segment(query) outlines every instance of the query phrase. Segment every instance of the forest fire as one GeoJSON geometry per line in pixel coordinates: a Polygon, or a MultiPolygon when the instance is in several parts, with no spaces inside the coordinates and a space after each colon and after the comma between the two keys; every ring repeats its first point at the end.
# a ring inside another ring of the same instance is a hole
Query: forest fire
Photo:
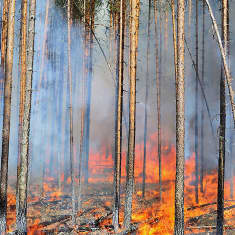
{"type": "MultiPolygon", "coordinates": [[[[138,227],[137,234],[173,234],[174,224],[175,158],[175,146],[171,145],[162,146],[163,154],[162,161],[162,177],[163,185],[162,202],[159,198],[158,171],[158,163],[156,155],[157,150],[154,143],[157,139],[157,135],[151,135],[151,140],[147,148],[146,182],[147,186],[145,198],[142,198],[141,184],[142,180],[143,144],[141,143],[136,145],[135,174],[135,180],[136,184],[135,191],[135,195],[133,199],[133,207],[132,224],[138,227]]],[[[216,205],[217,189],[217,173],[215,169],[205,170],[204,177],[204,185],[203,192],[199,191],[199,204],[196,203],[194,194],[195,188],[195,154],[186,160],[185,169],[185,230],[186,234],[191,234],[192,232],[209,231],[214,229],[216,205]]],[[[102,203],[94,210],[94,197],[99,197],[104,206],[112,210],[112,185],[113,177],[111,169],[113,168],[113,159],[111,153],[107,155],[107,152],[104,147],[101,152],[91,154],[90,159],[90,166],[89,190],[84,189],[83,196],[82,208],[77,217],[90,208],[95,219],[99,219],[100,217],[104,216],[99,224],[99,230],[107,231],[111,232],[111,212],[106,216],[102,215],[98,207],[102,207],[102,203]],[[105,191],[97,191],[93,195],[91,192],[97,189],[95,187],[103,187],[105,191]]],[[[43,184],[43,195],[39,196],[31,191],[31,195],[28,200],[29,207],[28,218],[28,234],[32,235],[41,234],[46,234],[47,229],[59,232],[59,225],[69,221],[69,217],[62,217],[62,222],[58,219],[47,224],[43,215],[47,210],[54,210],[50,204],[59,204],[58,208],[63,213],[63,208],[70,207],[66,203],[70,204],[70,202],[64,200],[70,197],[65,189],[71,180],[62,178],[64,187],[60,192],[58,189],[57,179],[48,176],[43,184]],[[45,205],[49,207],[43,209],[45,205]],[[39,210],[40,203],[42,208],[39,210]]],[[[225,228],[232,229],[235,223],[235,211],[231,209],[235,207],[234,201],[230,200],[230,189],[229,182],[225,181],[225,228]]],[[[13,192],[8,194],[8,218],[7,220],[8,232],[14,231],[15,227],[15,215],[16,201],[13,192]]],[[[79,225],[74,229],[79,234],[87,234],[91,231],[89,225],[79,225]],[[89,231],[81,231],[83,226],[88,229],[89,231]]],[[[125,154],[123,154],[122,165],[122,169],[126,169],[125,162],[125,154]]],[[[124,202],[124,193],[122,190],[121,198],[122,206],[124,202]]],[[[124,184],[126,172],[122,171],[123,178],[122,183],[124,184]]],[[[120,218],[120,222],[123,223],[123,211],[121,211],[120,218]]],[[[32,184],[32,188],[40,188],[40,186],[32,184]]]]}
{"type": "Polygon", "coordinates": [[[65,235],[74,234],[137,234],[176,235],[191,234],[232,234],[235,230],[235,157],[235,111],[233,65],[234,45],[230,39],[234,35],[233,14],[230,10],[235,7],[235,2],[230,0],[213,1],[207,0],[147,0],[2,0],[0,6],[0,55],[0,118],[1,130],[0,197],[0,235],[51,234],[65,235]]]}

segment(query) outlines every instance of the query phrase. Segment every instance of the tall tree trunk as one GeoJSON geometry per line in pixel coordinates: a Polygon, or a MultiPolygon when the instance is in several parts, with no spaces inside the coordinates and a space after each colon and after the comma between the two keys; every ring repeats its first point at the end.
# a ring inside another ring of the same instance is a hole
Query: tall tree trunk
{"type": "Polygon", "coordinates": [[[69,120],[70,126],[69,124],[70,142],[70,171],[71,181],[72,201],[72,222],[74,226],[76,222],[75,214],[76,216],[76,200],[75,185],[75,181],[74,162],[74,147],[73,128],[73,112],[72,103],[73,105],[72,98],[72,82],[71,53],[71,27],[72,23],[71,12],[71,2],[72,1],[68,0],[67,11],[67,19],[68,39],[68,73],[69,93],[69,120]]]}
{"type": "Polygon", "coordinates": [[[234,164],[233,166],[234,162],[234,158],[233,155],[234,151],[233,147],[234,143],[234,134],[231,130],[230,137],[230,199],[233,199],[234,197],[234,164]]]}
{"type": "MultiPolygon", "coordinates": [[[[219,133],[220,131],[219,140],[219,150],[218,173],[218,188],[217,193],[218,191],[217,200],[217,229],[216,234],[219,235],[223,234],[224,216],[224,186],[225,164],[225,148],[226,142],[225,144],[226,132],[226,86],[223,68],[223,65],[221,65],[221,69],[220,90],[220,128],[219,133]]],[[[228,26],[227,28],[228,20],[228,0],[222,0],[222,16],[221,14],[222,22],[222,40],[225,53],[225,56],[229,55],[228,54],[228,26]]]]}
{"type": "Polygon", "coordinates": [[[7,202],[7,194],[8,172],[8,166],[9,146],[10,130],[11,108],[12,79],[13,58],[14,44],[14,34],[15,12],[15,0],[10,0],[9,3],[8,26],[7,44],[5,74],[4,98],[3,124],[2,133],[2,144],[1,167],[0,190],[0,234],[6,232],[6,224],[7,202]]]}
{"type": "Polygon", "coordinates": [[[5,71],[5,59],[7,50],[7,46],[8,24],[8,11],[10,0],[4,0],[3,5],[2,23],[1,41],[1,65],[4,71],[5,71]]]}
{"type": "Polygon", "coordinates": [[[172,15],[172,19],[173,35],[173,40],[174,56],[174,60],[175,76],[175,82],[177,82],[177,38],[176,27],[175,12],[175,5],[174,0],[171,0],[171,5],[172,15]]]}
{"type": "MultiPolygon", "coordinates": [[[[162,198],[162,165],[161,146],[161,88],[161,84],[162,64],[162,9],[160,7],[160,29],[159,36],[160,44],[158,47],[158,38],[156,38],[157,47],[156,49],[157,51],[159,46],[160,47],[159,56],[157,56],[158,61],[156,60],[157,65],[156,70],[158,70],[157,73],[156,81],[157,93],[157,115],[158,121],[157,125],[158,139],[158,152],[159,174],[159,191],[160,201],[162,198]]],[[[156,1],[155,8],[155,29],[157,33],[157,3],[156,1]]],[[[158,36],[157,34],[156,37],[158,36]]]]}
{"type": "Polygon", "coordinates": [[[188,3],[188,25],[189,39],[191,36],[191,25],[192,11],[192,0],[189,0],[188,3]]]}
{"type": "Polygon", "coordinates": [[[232,78],[228,64],[226,60],[226,50],[225,50],[221,39],[216,21],[211,7],[210,4],[209,0],[205,0],[207,5],[212,22],[213,26],[215,30],[216,38],[217,36],[217,41],[220,51],[222,57],[224,72],[226,78],[226,82],[228,87],[229,92],[229,96],[232,110],[234,126],[235,128],[235,110],[234,97],[234,93],[232,85],[232,78]]]}
{"type": "MultiPolygon", "coordinates": [[[[26,46],[27,26],[27,0],[23,0],[21,4],[21,33],[20,52],[20,59],[19,57],[20,63],[20,70],[21,68],[20,75],[20,99],[19,118],[19,124],[18,139],[19,147],[18,152],[17,167],[17,171],[18,171],[20,164],[20,152],[21,154],[20,146],[22,134],[23,119],[24,111],[25,88],[26,80],[26,46]]],[[[16,198],[18,199],[18,195],[18,191],[16,191],[16,198]]],[[[16,199],[16,204],[18,204],[18,200],[17,200],[16,199]]],[[[17,172],[18,176],[19,172],[17,172]]]]}
{"type": "MultiPolygon", "coordinates": [[[[230,165],[230,198],[233,199],[234,195],[234,176],[233,155],[234,136],[234,131],[232,130],[233,128],[232,121],[230,121],[230,165]]],[[[230,13],[229,11],[230,7],[230,3],[228,0],[228,6],[227,23],[227,35],[228,33],[227,40],[228,38],[227,42],[228,42],[227,48],[229,68],[231,67],[230,64],[231,59],[230,54],[230,35],[230,13]]]]}
{"type": "Polygon", "coordinates": [[[146,171],[146,151],[147,137],[147,133],[148,113],[148,109],[147,104],[148,106],[149,88],[149,59],[150,41],[150,30],[151,12],[151,0],[149,0],[148,17],[148,23],[147,42],[147,67],[146,72],[145,97],[145,108],[144,127],[144,149],[143,166],[143,170],[142,195],[143,199],[145,196],[145,189],[146,171]]]}
{"type": "Polygon", "coordinates": [[[113,225],[116,232],[119,227],[119,221],[120,199],[120,193],[121,175],[121,171],[122,149],[122,129],[123,107],[123,75],[124,65],[123,61],[124,57],[124,43],[125,21],[125,8],[126,4],[125,0],[120,0],[120,6],[119,23],[118,42],[117,51],[118,49],[117,68],[117,88],[116,86],[117,93],[115,109],[116,116],[115,125],[115,149],[114,172],[114,194],[113,225]]]}
{"type": "MultiPolygon", "coordinates": [[[[199,166],[198,147],[198,79],[196,79],[195,98],[195,200],[197,204],[198,202],[198,192],[199,174],[199,166]]],[[[198,0],[196,0],[196,25],[195,30],[196,40],[195,44],[196,58],[196,77],[198,74],[198,0]]]]}
{"type": "Polygon", "coordinates": [[[44,30],[43,41],[41,57],[40,71],[39,80],[39,89],[41,88],[44,72],[45,61],[46,49],[48,33],[49,17],[50,0],[47,0],[46,7],[45,17],[44,30]]]}
{"type": "Polygon", "coordinates": [[[129,229],[130,225],[132,212],[132,199],[134,187],[134,170],[135,148],[135,129],[136,107],[136,68],[137,58],[138,38],[139,20],[140,0],[130,0],[130,10],[131,8],[130,17],[130,86],[129,117],[129,131],[127,163],[126,191],[125,203],[124,216],[124,227],[129,229]]]}
{"type": "Polygon", "coordinates": [[[176,92],[176,170],[175,191],[175,220],[174,235],[180,235],[184,234],[184,149],[185,127],[184,104],[184,30],[185,0],[178,0],[178,8],[177,19],[178,17],[177,26],[177,33],[178,31],[177,38],[177,69],[176,92]]]}
{"type": "Polygon", "coordinates": [[[92,83],[93,73],[93,35],[92,31],[94,31],[94,27],[95,7],[95,0],[92,0],[90,4],[90,22],[89,29],[90,27],[89,34],[90,39],[89,46],[89,71],[87,81],[87,91],[86,110],[86,114],[85,133],[85,167],[84,178],[85,184],[88,184],[89,172],[89,162],[90,142],[90,119],[91,99],[92,83]]]}
{"type": "Polygon", "coordinates": [[[17,190],[19,194],[19,204],[17,212],[17,230],[18,234],[26,234],[27,230],[27,218],[26,220],[27,212],[27,191],[28,179],[29,147],[30,125],[31,108],[32,86],[33,69],[34,49],[35,22],[36,10],[36,0],[30,0],[29,13],[29,22],[27,40],[27,58],[26,77],[25,92],[24,107],[24,111],[22,131],[22,140],[20,146],[20,166],[19,173],[17,176],[17,190]]]}
{"type": "MultiPolygon", "coordinates": [[[[87,92],[89,76],[89,54],[90,56],[89,50],[90,30],[92,30],[90,24],[90,3],[85,4],[87,2],[84,2],[84,44],[83,70],[83,74],[81,86],[82,86],[81,103],[81,115],[80,146],[79,160],[78,179],[78,210],[82,209],[81,208],[82,184],[82,172],[83,158],[86,148],[85,150],[86,136],[86,123],[87,123],[85,119],[86,115],[87,97],[87,92]]],[[[88,162],[87,164],[87,171],[88,169],[88,162]]],[[[86,163],[86,158],[85,160],[85,165],[86,163]]]]}
{"type": "MultiPolygon", "coordinates": [[[[201,106],[201,145],[200,162],[200,191],[203,192],[203,187],[204,169],[204,112],[203,108],[204,106],[204,102],[202,102],[201,106]]],[[[205,1],[203,1],[203,18],[202,35],[202,73],[201,82],[204,90],[204,84],[205,66],[205,1]]]]}

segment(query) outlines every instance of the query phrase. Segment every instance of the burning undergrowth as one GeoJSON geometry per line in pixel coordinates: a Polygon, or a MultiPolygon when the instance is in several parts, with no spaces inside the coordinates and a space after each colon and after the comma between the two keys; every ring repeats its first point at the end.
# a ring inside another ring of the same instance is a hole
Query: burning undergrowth
{"type": "MultiPolygon", "coordinates": [[[[83,184],[82,189],[82,208],[77,212],[76,221],[76,226],[72,226],[71,219],[71,208],[70,177],[66,178],[63,173],[60,177],[61,185],[58,185],[58,177],[45,177],[43,181],[39,178],[30,183],[30,192],[28,198],[28,234],[64,234],[70,234],[74,232],[76,234],[107,234],[114,233],[112,225],[113,186],[113,177],[112,173],[113,165],[113,161],[112,154],[104,147],[102,151],[90,154],[89,165],[89,185],[83,184]]],[[[146,192],[143,199],[141,188],[142,180],[143,144],[139,143],[136,147],[135,172],[135,192],[133,202],[132,229],[135,234],[173,234],[174,222],[174,195],[175,163],[175,148],[173,144],[162,146],[162,201],[159,196],[157,149],[156,145],[148,144],[147,147],[146,184],[146,192]]],[[[199,204],[195,202],[195,158],[194,153],[190,158],[186,159],[185,168],[185,233],[189,234],[206,231],[211,231],[215,230],[216,220],[217,177],[217,171],[212,169],[208,170],[204,169],[203,186],[199,193],[199,204]]],[[[225,183],[225,229],[231,230],[234,229],[235,219],[235,201],[230,198],[230,192],[231,190],[228,179],[225,183]]],[[[15,228],[15,213],[16,207],[15,192],[13,191],[14,185],[11,185],[8,196],[8,232],[13,232],[15,228]]],[[[125,183],[125,162],[126,154],[123,152],[122,167],[121,207],[120,224],[123,220],[123,211],[125,195],[124,189],[125,183]]],[[[155,134],[150,137],[152,143],[156,140],[156,136],[155,134]]],[[[122,229],[119,234],[123,234],[122,229]]]]}

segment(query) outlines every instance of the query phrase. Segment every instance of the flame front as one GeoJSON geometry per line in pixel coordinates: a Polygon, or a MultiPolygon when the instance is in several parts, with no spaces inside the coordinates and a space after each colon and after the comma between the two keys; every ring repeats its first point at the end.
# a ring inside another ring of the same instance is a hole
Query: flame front
{"type": "MultiPolygon", "coordinates": [[[[133,209],[132,222],[137,224],[138,228],[138,234],[173,234],[174,224],[174,212],[175,170],[176,154],[175,147],[169,144],[162,147],[162,201],[159,200],[158,169],[159,170],[156,145],[157,135],[153,134],[150,138],[147,148],[146,181],[146,192],[145,199],[142,199],[142,191],[140,190],[142,182],[143,162],[143,144],[141,143],[136,145],[135,167],[135,182],[136,182],[133,201],[133,209]]],[[[199,204],[197,205],[195,201],[195,155],[193,155],[185,161],[185,233],[200,232],[200,227],[192,227],[189,231],[190,219],[210,212],[216,209],[217,187],[217,170],[208,170],[204,172],[204,177],[203,181],[204,187],[203,194],[199,189],[199,204]],[[211,204],[207,206],[198,206],[204,204],[211,204]]],[[[113,160],[111,152],[109,155],[104,147],[102,151],[90,154],[89,165],[89,187],[95,187],[96,184],[105,183],[110,189],[112,193],[113,171],[113,160]]],[[[60,200],[63,204],[64,189],[58,191],[58,187],[55,183],[57,180],[49,176],[42,185],[44,194],[48,196],[46,200],[51,201],[60,200]]],[[[41,225],[41,217],[43,212],[30,206],[28,213],[28,234],[44,234],[41,225]]],[[[13,231],[15,227],[15,212],[16,202],[14,193],[10,190],[8,197],[8,218],[7,220],[8,232],[13,231]]],[[[235,223],[235,210],[227,210],[225,213],[225,221],[226,225],[231,226],[235,223]]],[[[233,206],[235,201],[229,200],[230,186],[228,180],[225,183],[225,207],[233,206]]],[[[125,186],[125,173],[126,153],[123,153],[122,166],[122,185],[125,186]]],[[[125,192],[122,190],[121,200],[122,206],[120,222],[122,223],[123,219],[123,209],[125,192]]],[[[28,205],[38,201],[40,197],[32,196],[28,196],[28,205]]],[[[100,223],[100,227],[111,224],[111,218],[109,217],[100,223]]],[[[71,181],[71,178],[65,178],[64,173],[60,177],[68,187],[71,181]]],[[[105,205],[112,208],[112,196],[104,200],[105,205]]],[[[89,206],[90,200],[88,197],[83,203],[89,206]]]]}

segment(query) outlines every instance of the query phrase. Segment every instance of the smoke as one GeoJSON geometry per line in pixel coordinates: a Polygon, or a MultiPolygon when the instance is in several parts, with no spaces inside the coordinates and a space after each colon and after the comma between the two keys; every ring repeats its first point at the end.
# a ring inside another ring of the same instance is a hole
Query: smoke
{"type": "MultiPolygon", "coordinates": [[[[66,9],[60,8],[52,3],[49,9],[49,20],[43,71],[41,70],[42,62],[42,51],[44,40],[46,1],[38,1],[37,8],[33,86],[30,147],[32,162],[32,173],[36,175],[41,174],[38,168],[42,166],[44,161],[49,162],[51,170],[58,166],[58,160],[69,162],[69,112],[70,106],[68,98],[68,69],[66,9]],[[43,73],[42,87],[39,87],[40,73],[43,73]]],[[[96,25],[95,32],[112,68],[112,74],[109,70],[103,55],[96,41],[94,43],[92,87],[91,94],[90,139],[90,147],[92,151],[98,151],[105,146],[113,149],[114,143],[115,77],[116,46],[114,42],[109,42],[109,17],[105,4],[96,17],[96,25]]],[[[211,22],[208,14],[206,14],[205,51],[205,84],[204,88],[207,100],[212,117],[213,131],[216,136],[213,137],[205,102],[199,86],[199,105],[198,109],[199,123],[199,153],[201,146],[201,129],[204,129],[204,148],[205,168],[216,168],[218,155],[219,99],[219,85],[221,62],[216,40],[212,38],[211,22]],[[204,126],[201,125],[201,112],[204,112],[204,126]]],[[[168,18],[168,25],[164,19],[162,23],[161,50],[161,108],[162,143],[166,145],[175,143],[175,84],[171,18],[169,11],[168,18]]],[[[84,25],[74,22],[72,28],[71,52],[73,89],[73,118],[75,155],[78,160],[80,139],[82,103],[82,79],[84,72],[83,58],[84,52],[84,25]]],[[[143,143],[144,130],[145,88],[147,70],[147,21],[148,7],[144,2],[141,7],[138,56],[137,73],[136,143],[143,143]]],[[[185,148],[186,159],[195,151],[194,145],[195,137],[195,73],[190,56],[185,48],[185,125],[186,129],[185,148]]],[[[157,107],[156,84],[155,39],[153,12],[152,8],[149,65],[149,100],[147,104],[148,116],[148,138],[157,131],[157,107]]],[[[14,58],[14,73],[12,107],[13,114],[11,128],[10,162],[15,168],[18,152],[18,145],[19,75],[18,59],[19,43],[19,37],[16,37],[16,52],[14,58]]],[[[128,99],[129,95],[128,72],[129,49],[128,34],[126,34],[124,83],[124,112],[125,118],[123,124],[123,150],[126,151],[127,137],[126,121],[128,126],[128,99]]],[[[191,32],[188,31],[188,14],[186,14],[186,39],[195,61],[195,29],[192,15],[191,32]]],[[[199,73],[201,77],[202,40],[202,18],[200,14],[199,19],[199,73]]],[[[231,39],[231,55],[234,55],[234,41],[231,39]]],[[[231,23],[231,35],[235,34],[235,26],[231,23]]],[[[16,28],[16,34],[19,35],[19,24],[16,28]]],[[[235,62],[234,57],[231,56],[231,65],[235,62]]],[[[110,32],[112,40],[114,35],[112,31],[110,32]]],[[[199,13],[203,9],[200,4],[199,13]]],[[[227,115],[229,121],[232,115],[227,115]]],[[[230,15],[232,21],[234,16],[230,15]]]]}

